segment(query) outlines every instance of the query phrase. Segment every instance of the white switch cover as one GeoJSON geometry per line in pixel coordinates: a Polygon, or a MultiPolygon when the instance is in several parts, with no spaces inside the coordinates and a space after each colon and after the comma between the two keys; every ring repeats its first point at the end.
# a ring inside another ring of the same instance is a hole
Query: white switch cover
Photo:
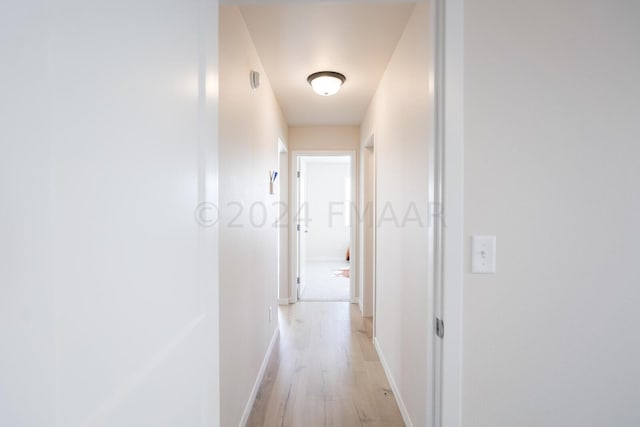
{"type": "Polygon", "coordinates": [[[472,236],[471,249],[471,269],[472,273],[496,273],[496,236],[472,236]]]}

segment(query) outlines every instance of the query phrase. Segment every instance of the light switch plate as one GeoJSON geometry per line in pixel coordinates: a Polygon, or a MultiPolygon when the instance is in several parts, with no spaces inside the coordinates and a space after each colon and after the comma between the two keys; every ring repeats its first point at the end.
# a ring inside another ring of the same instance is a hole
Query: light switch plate
{"type": "Polygon", "coordinates": [[[471,247],[471,273],[490,274],[496,272],[496,236],[472,236],[471,247]]]}

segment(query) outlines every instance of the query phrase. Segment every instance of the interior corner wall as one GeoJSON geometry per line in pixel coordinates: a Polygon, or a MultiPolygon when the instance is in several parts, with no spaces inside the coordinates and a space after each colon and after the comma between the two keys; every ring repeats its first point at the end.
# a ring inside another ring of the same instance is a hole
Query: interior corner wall
{"type": "Polygon", "coordinates": [[[269,307],[277,311],[277,228],[272,226],[279,212],[276,196],[269,194],[268,171],[278,169],[278,138],[287,142],[287,127],[282,114],[239,9],[233,5],[220,8],[220,274],[221,398],[222,426],[239,425],[269,345],[277,326],[277,315],[269,322],[269,307]],[[261,87],[253,92],[248,82],[251,69],[261,72],[261,87]]]}
{"type": "Polygon", "coordinates": [[[638,263],[640,156],[640,86],[637,81],[640,74],[640,3],[633,0],[543,0],[535,2],[502,0],[465,1],[464,103],[465,151],[464,215],[466,236],[480,234],[497,235],[497,273],[492,275],[470,275],[467,257],[464,291],[463,417],[464,427],[501,426],[640,426],[638,391],[640,380],[640,326],[638,263]]]}
{"type": "Polygon", "coordinates": [[[397,397],[408,425],[426,426],[427,378],[427,365],[428,357],[426,339],[430,322],[427,286],[428,224],[428,157],[431,134],[430,118],[431,112],[428,80],[430,60],[429,4],[418,3],[401,38],[369,108],[362,126],[361,141],[365,143],[375,133],[376,171],[377,250],[376,287],[376,341],[399,393],[397,397]]]}

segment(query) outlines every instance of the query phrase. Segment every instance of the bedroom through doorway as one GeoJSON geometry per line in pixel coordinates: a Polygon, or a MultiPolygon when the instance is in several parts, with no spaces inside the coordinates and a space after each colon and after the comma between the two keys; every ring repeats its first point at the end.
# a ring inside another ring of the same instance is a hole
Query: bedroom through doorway
{"type": "Polygon", "coordinates": [[[298,299],[302,301],[351,301],[353,293],[352,265],[353,203],[354,198],[352,155],[302,155],[297,158],[298,172],[298,222],[296,227],[298,236],[298,299]]]}

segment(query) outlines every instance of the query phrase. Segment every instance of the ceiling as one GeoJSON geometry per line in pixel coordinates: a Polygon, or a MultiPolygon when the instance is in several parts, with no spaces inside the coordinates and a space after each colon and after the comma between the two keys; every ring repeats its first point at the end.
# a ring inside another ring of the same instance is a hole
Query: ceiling
{"type": "Polygon", "coordinates": [[[415,3],[329,3],[319,2],[306,4],[282,3],[243,5],[239,6],[271,84],[287,121],[290,126],[359,125],[414,8],[415,3]],[[322,97],[313,92],[306,80],[309,74],[324,70],[341,72],[347,79],[339,94],[329,97],[322,97]]]}

